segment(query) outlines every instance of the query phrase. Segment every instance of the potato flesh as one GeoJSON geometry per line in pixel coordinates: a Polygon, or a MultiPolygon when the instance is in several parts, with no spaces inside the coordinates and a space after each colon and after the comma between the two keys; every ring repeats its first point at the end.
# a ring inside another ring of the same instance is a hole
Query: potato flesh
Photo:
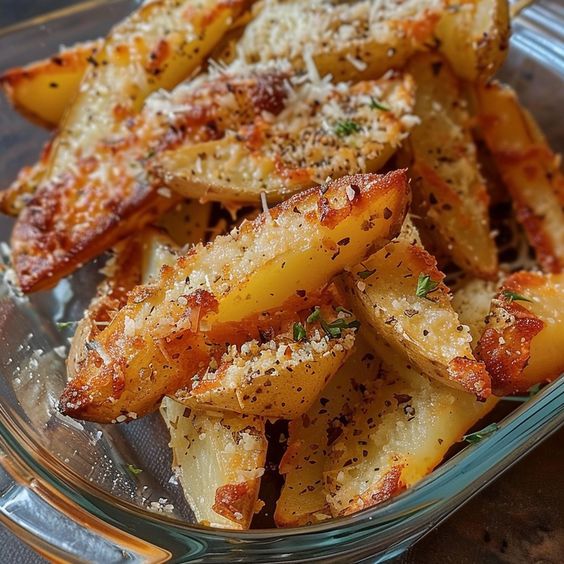
{"type": "Polygon", "coordinates": [[[77,44],[67,48],[47,59],[35,62],[20,68],[9,69],[0,78],[0,83],[10,101],[16,110],[32,121],[41,125],[52,128],[58,125],[72,99],[77,95],[83,75],[88,67],[88,59],[96,54],[103,46],[103,40],[96,40],[77,44]]]}
{"type": "Polygon", "coordinates": [[[329,502],[333,516],[347,515],[382,502],[412,486],[433,470],[441,461],[451,446],[462,438],[463,434],[489,412],[498,400],[492,397],[482,404],[474,396],[426,378],[390,350],[385,358],[381,379],[375,381],[362,402],[357,405],[342,433],[331,447],[324,476],[329,502]]]}
{"type": "Polygon", "coordinates": [[[507,54],[510,29],[509,18],[509,5],[507,0],[471,0],[460,3],[453,3],[452,7],[446,11],[436,29],[436,35],[440,42],[440,50],[449,62],[458,76],[469,81],[485,81],[493,76],[501,66],[507,54]]]}
{"type": "Polygon", "coordinates": [[[498,265],[495,245],[490,232],[488,209],[488,195],[478,167],[476,149],[471,136],[469,117],[461,102],[462,86],[442,58],[432,55],[422,54],[412,59],[407,68],[414,77],[417,85],[415,114],[421,119],[421,123],[413,129],[407,142],[412,162],[410,173],[413,179],[414,200],[427,225],[431,229],[444,252],[461,268],[477,276],[491,278],[496,275],[498,265]]]}
{"type": "Polygon", "coordinates": [[[264,431],[264,420],[258,417],[224,414],[191,410],[169,398],[164,398],[161,407],[161,414],[171,434],[170,446],[173,450],[173,469],[177,474],[187,500],[199,524],[230,529],[248,529],[255,509],[266,459],[267,443],[264,431]],[[222,503],[217,501],[222,499],[222,492],[226,492],[222,503]]]}
{"type": "Polygon", "coordinates": [[[361,400],[365,389],[378,374],[379,362],[372,353],[368,344],[362,339],[357,339],[354,352],[320,394],[314,403],[304,415],[290,422],[287,449],[278,469],[285,479],[277,504],[274,518],[277,526],[286,527],[310,524],[325,520],[331,516],[323,481],[323,471],[330,447],[340,430],[339,421],[347,417],[361,400]]]}
{"type": "Polygon", "coordinates": [[[559,158],[552,152],[539,128],[529,113],[521,107],[515,94],[510,88],[494,82],[490,84],[477,86],[477,94],[480,130],[492,154],[506,186],[512,198],[518,221],[522,224],[530,242],[536,252],[537,259],[543,270],[550,272],[560,272],[564,267],[564,178],[560,170],[559,158]]]}
{"type": "Polygon", "coordinates": [[[442,284],[443,274],[437,269],[435,260],[419,244],[412,244],[400,238],[392,242],[344,275],[343,279],[353,300],[353,310],[365,324],[371,343],[381,352],[382,341],[386,342],[409,358],[421,372],[446,384],[471,393],[482,399],[490,394],[490,380],[483,364],[475,361],[470,347],[471,337],[468,327],[462,325],[451,305],[448,288],[442,284]],[[427,276],[438,286],[424,297],[416,296],[420,275],[427,276]]]}
{"type": "Polygon", "coordinates": [[[163,395],[172,393],[187,383],[188,374],[196,374],[200,362],[209,359],[203,333],[190,333],[191,317],[186,317],[188,300],[192,300],[190,310],[212,328],[221,323],[241,320],[255,313],[279,307],[293,297],[315,292],[347,265],[355,264],[370,251],[396,235],[404,219],[409,198],[409,190],[404,171],[398,171],[385,175],[361,175],[340,179],[321,189],[314,189],[299,194],[228,236],[218,237],[207,247],[198,246],[188,256],[180,257],[174,267],[163,270],[157,285],[136,288],[129,302],[98,337],[93,350],[88,352],[89,359],[73,377],[62,397],[60,405],[63,411],[76,417],[109,422],[126,413],[132,412],[140,416],[152,410],[163,395]],[[172,345],[191,342],[191,354],[176,361],[163,350],[167,337],[172,345]]]}

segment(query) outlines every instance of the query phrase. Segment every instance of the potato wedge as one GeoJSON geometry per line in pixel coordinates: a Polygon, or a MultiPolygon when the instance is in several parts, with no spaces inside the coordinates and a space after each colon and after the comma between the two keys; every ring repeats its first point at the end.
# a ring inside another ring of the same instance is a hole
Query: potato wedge
{"type": "Polygon", "coordinates": [[[497,272],[497,257],[495,245],[490,231],[488,211],[488,195],[478,168],[475,146],[472,139],[468,114],[464,108],[461,84],[440,56],[421,54],[412,59],[407,68],[418,84],[415,113],[422,122],[413,129],[406,144],[411,160],[410,173],[413,185],[415,212],[424,217],[425,224],[434,234],[441,248],[461,268],[479,277],[494,278],[497,272]]]}
{"type": "Polygon", "coordinates": [[[48,287],[83,263],[157,217],[173,203],[170,198],[163,197],[145,173],[143,165],[148,147],[140,154],[131,148],[140,132],[131,133],[129,120],[137,114],[147,96],[158,89],[171,87],[190,75],[230,26],[235,18],[246,6],[245,0],[226,2],[207,0],[196,5],[188,0],[164,0],[143,4],[138,10],[113,29],[82,80],[79,94],[66,114],[54,143],[45,178],[18,219],[12,235],[13,262],[21,287],[26,292],[48,287]]]}
{"type": "Polygon", "coordinates": [[[448,60],[453,69],[459,77],[472,82],[485,81],[492,77],[501,66],[505,59],[508,51],[510,30],[509,5],[508,0],[471,0],[463,2],[450,2],[445,13],[435,29],[435,34],[439,42],[439,50],[448,60]]]}
{"type": "Polygon", "coordinates": [[[503,282],[500,292],[492,302],[490,313],[486,321],[486,328],[476,348],[476,356],[484,361],[492,379],[492,388],[497,396],[517,392],[525,392],[533,385],[557,378],[564,372],[564,311],[562,305],[564,301],[564,274],[542,274],[534,272],[518,272],[510,276],[503,282]]]}
{"type": "Polygon", "coordinates": [[[406,355],[413,364],[424,374],[452,387],[469,392],[482,400],[491,394],[491,383],[484,364],[475,360],[470,346],[471,338],[468,327],[462,325],[450,302],[450,292],[443,282],[444,274],[437,269],[435,259],[420,246],[398,238],[341,277],[352,299],[352,309],[365,326],[366,336],[380,356],[384,359],[382,341],[389,343],[392,347],[406,355]]]}
{"type": "Polygon", "coordinates": [[[309,308],[303,313],[299,312],[289,324],[273,335],[265,335],[264,342],[253,341],[245,343],[240,347],[231,344],[217,365],[209,365],[203,377],[197,376],[188,387],[178,390],[174,396],[176,400],[188,406],[201,409],[206,407],[246,414],[254,414],[272,418],[294,419],[306,412],[317,396],[345,361],[354,345],[356,329],[351,326],[352,318],[348,312],[344,313],[343,304],[334,293],[327,292],[313,311],[309,308]]]}
{"type": "Polygon", "coordinates": [[[518,220],[523,226],[531,244],[535,249],[538,262],[546,272],[560,272],[564,267],[564,177],[560,170],[560,159],[551,150],[533,118],[525,109],[521,107],[515,94],[511,89],[496,82],[476,87],[480,130],[494,158],[506,186],[511,195],[518,220]]]}
{"type": "Polygon", "coordinates": [[[176,402],[169,398],[164,398],[160,409],[171,435],[170,445],[173,450],[173,465],[190,506],[199,524],[230,529],[248,529],[257,506],[260,483],[266,460],[267,442],[264,431],[264,420],[258,417],[229,414],[200,413],[176,402]]]}
{"type": "Polygon", "coordinates": [[[279,465],[279,471],[284,477],[284,484],[276,506],[274,518],[277,527],[290,527],[311,524],[328,519],[331,515],[323,480],[323,473],[329,449],[342,431],[343,425],[379,373],[380,362],[374,355],[364,339],[360,338],[356,340],[354,351],[305,414],[289,423],[289,433],[286,451],[279,465]]]}
{"type": "MultiPolygon", "coordinates": [[[[409,191],[405,171],[396,171],[383,175],[359,175],[340,179],[318,189],[314,188],[296,195],[226,236],[218,237],[208,247],[198,246],[189,254],[179,258],[174,267],[164,268],[157,284],[139,287],[132,293],[128,304],[91,346],[86,362],[74,367],[73,378],[60,399],[60,408],[64,413],[80,418],[109,422],[126,413],[133,412],[140,416],[153,410],[162,397],[188,384],[187,374],[196,375],[201,364],[209,365],[212,330],[218,331],[218,347],[225,341],[220,329],[233,321],[247,331],[242,342],[250,341],[257,325],[240,323],[246,318],[285,305],[288,312],[310,306],[308,294],[314,293],[347,265],[356,264],[370,251],[397,235],[404,218],[409,200],[409,191]]],[[[226,339],[233,345],[235,334],[226,339]]]]}
{"type": "Polygon", "coordinates": [[[65,111],[79,91],[80,83],[91,60],[100,52],[103,46],[103,39],[76,44],[63,49],[49,58],[20,67],[9,69],[0,76],[0,85],[14,109],[31,121],[45,127],[54,128],[58,126],[65,111]]]}
{"type": "Polygon", "coordinates": [[[414,53],[437,48],[448,57],[456,72],[460,69],[460,77],[472,80],[490,77],[504,60],[509,28],[506,0],[470,0],[461,4],[450,0],[409,0],[401,2],[335,2],[328,0],[267,2],[246,29],[237,47],[239,57],[248,63],[278,59],[290,61],[293,67],[321,77],[330,74],[337,80],[346,80],[378,77],[391,68],[401,68],[414,53]]]}
{"type": "Polygon", "coordinates": [[[185,197],[258,204],[261,192],[265,192],[269,201],[276,202],[299,190],[348,174],[378,171],[394,153],[413,125],[414,84],[409,76],[400,74],[376,81],[365,81],[346,88],[341,84],[304,82],[292,85],[291,69],[277,64],[236,71],[227,71],[203,84],[197,82],[175,92],[168,111],[174,111],[175,106],[195,105],[193,98],[200,100],[208,90],[204,105],[211,106],[207,120],[215,119],[215,139],[201,143],[190,142],[159,154],[153,159],[155,172],[165,184],[185,197]]]}
{"type": "Polygon", "coordinates": [[[480,402],[472,395],[428,379],[399,356],[389,350],[383,363],[379,379],[375,380],[347,420],[337,440],[332,443],[325,467],[324,480],[332,516],[347,515],[383,502],[418,482],[439,464],[451,446],[462,438],[463,434],[489,412],[497,402],[497,398],[491,397],[485,402],[480,402]]]}

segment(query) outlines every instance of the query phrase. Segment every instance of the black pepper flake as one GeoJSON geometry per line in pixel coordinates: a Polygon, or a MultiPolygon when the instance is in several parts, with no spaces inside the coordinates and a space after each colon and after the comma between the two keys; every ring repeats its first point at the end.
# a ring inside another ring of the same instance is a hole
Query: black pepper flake
{"type": "Polygon", "coordinates": [[[394,394],[394,398],[395,398],[398,404],[398,405],[409,402],[412,398],[413,397],[407,394],[394,394]]]}
{"type": "Polygon", "coordinates": [[[387,220],[391,218],[393,214],[393,212],[387,207],[385,207],[383,211],[383,216],[385,220],[387,220]]]}
{"type": "Polygon", "coordinates": [[[346,237],[337,242],[337,245],[341,246],[345,246],[349,244],[350,242],[350,237],[346,237]]]}

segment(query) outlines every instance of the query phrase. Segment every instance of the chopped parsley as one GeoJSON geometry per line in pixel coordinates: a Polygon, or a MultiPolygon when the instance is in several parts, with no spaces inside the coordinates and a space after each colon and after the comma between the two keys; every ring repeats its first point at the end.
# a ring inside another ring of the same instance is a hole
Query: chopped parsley
{"type": "Polygon", "coordinates": [[[477,443],[491,435],[499,429],[498,423],[492,423],[481,430],[467,435],[464,435],[463,440],[469,443],[477,443]]]}
{"type": "Polygon", "coordinates": [[[533,303],[532,300],[516,292],[509,290],[502,290],[502,295],[510,301],[508,302],[517,301],[524,301],[533,303]]]}
{"type": "Polygon", "coordinates": [[[139,468],[138,468],[132,464],[128,464],[126,468],[131,474],[135,476],[143,472],[143,470],[139,468]]]}
{"type": "Polygon", "coordinates": [[[301,323],[297,322],[293,324],[293,337],[294,341],[298,342],[304,340],[306,337],[306,333],[305,329],[301,323]]]}
{"type": "Polygon", "coordinates": [[[369,105],[370,109],[377,109],[382,111],[389,112],[390,108],[382,104],[372,97],[369,105]]]}
{"type": "Polygon", "coordinates": [[[343,330],[348,329],[354,329],[358,330],[360,326],[359,322],[355,320],[348,322],[344,319],[339,318],[328,324],[323,318],[320,323],[322,328],[328,337],[333,338],[337,338],[341,337],[343,330]]]}
{"type": "Polygon", "coordinates": [[[320,309],[319,307],[315,307],[311,314],[306,318],[307,323],[312,323],[316,321],[320,318],[320,309]]]}
{"type": "Polygon", "coordinates": [[[357,123],[351,120],[342,120],[344,121],[337,122],[334,129],[335,133],[338,137],[344,137],[361,131],[361,126],[357,123]]]}
{"type": "Polygon", "coordinates": [[[528,395],[526,396],[505,396],[500,399],[507,401],[519,402],[523,402],[527,401],[533,397],[539,392],[541,388],[541,384],[536,384],[527,389],[528,395]]]}
{"type": "Polygon", "coordinates": [[[427,295],[437,289],[439,285],[439,282],[433,281],[430,276],[422,273],[420,273],[418,278],[416,292],[417,297],[429,299],[427,295]]]}

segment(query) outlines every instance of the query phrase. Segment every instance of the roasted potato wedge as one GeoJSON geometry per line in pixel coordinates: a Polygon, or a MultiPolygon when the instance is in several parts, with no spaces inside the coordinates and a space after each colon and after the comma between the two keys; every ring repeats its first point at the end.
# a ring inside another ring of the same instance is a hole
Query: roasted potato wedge
{"type": "MultiPolygon", "coordinates": [[[[213,329],[217,332],[218,343],[226,343],[220,329],[232,322],[245,331],[243,342],[258,338],[256,324],[240,322],[258,313],[282,307],[290,312],[312,305],[308,294],[314,293],[346,266],[358,263],[367,253],[397,235],[404,218],[409,200],[409,191],[405,171],[396,171],[383,175],[359,175],[340,179],[320,188],[313,188],[298,194],[226,236],[218,237],[206,247],[198,246],[187,255],[179,258],[173,267],[163,268],[158,283],[139,287],[131,293],[129,302],[90,347],[87,361],[73,367],[71,380],[61,398],[60,408],[64,413],[79,418],[108,422],[130,412],[140,416],[153,410],[162,397],[188,384],[191,377],[209,363],[213,329]]],[[[233,330],[226,342],[235,344],[233,330]]]]}
{"type": "Polygon", "coordinates": [[[445,13],[435,29],[435,34],[439,43],[439,50],[448,60],[453,69],[458,76],[472,82],[485,81],[493,76],[505,60],[509,44],[510,25],[509,4],[508,0],[471,0],[459,3],[455,1],[449,2],[445,13]]]}
{"type": "Polygon", "coordinates": [[[460,76],[470,80],[489,77],[503,63],[509,29],[506,0],[470,0],[462,4],[449,0],[409,0],[402,2],[334,2],[330,0],[316,0],[305,2],[283,1],[267,3],[247,27],[237,47],[239,56],[248,64],[276,59],[289,60],[297,70],[304,70],[314,76],[332,75],[336,80],[346,80],[378,77],[391,68],[399,68],[416,52],[437,48],[447,55],[456,72],[460,67],[460,76]]]}
{"type": "Polygon", "coordinates": [[[199,409],[206,407],[273,418],[294,419],[306,412],[317,396],[345,361],[354,344],[356,329],[352,328],[350,314],[343,309],[343,305],[333,293],[327,292],[318,306],[298,315],[280,332],[265,335],[264,342],[253,341],[245,343],[240,347],[231,344],[217,365],[209,366],[203,377],[197,376],[190,386],[177,391],[173,398],[184,404],[199,409]]]}
{"type": "Polygon", "coordinates": [[[334,441],[339,437],[343,427],[356,405],[362,401],[363,396],[371,386],[374,379],[378,377],[380,362],[374,355],[364,339],[358,338],[355,344],[355,350],[305,414],[289,423],[289,433],[286,451],[279,465],[279,471],[284,477],[284,484],[277,503],[274,517],[276,525],[280,527],[290,527],[311,524],[328,519],[331,515],[323,479],[323,473],[329,450],[334,441]]]}
{"type": "Polygon", "coordinates": [[[186,497],[198,523],[204,525],[232,529],[248,529],[254,512],[259,507],[258,494],[266,460],[267,442],[264,431],[264,421],[261,417],[221,413],[200,413],[165,397],[160,409],[171,435],[170,445],[173,451],[173,467],[176,471],[186,497]]]}
{"type": "Polygon", "coordinates": [[[371,385],[348,418],[338,438],[332,443],[325,466],[324,481],[328,495],[327,499],[333,516],[347,515],[383,502],[419,481],[439,464],[451,446],[462,438],[463,434],[489,412],[498,400],[492,396],[485,402],[480,402],[471,394],[457,390],[427,378],[412,367],[410,363],[389,350],[385,357],[379,377],[371,385]]]}
{"type": "Polygon", "coordinates": [[[484,361],[492,379],[492,387],[495,394],[500,395],[518,392],[525,392],[532,386],[560,376],[564,371],[564,311],[562,305],[564,301],[564,274],[544,274],[532,272],[518,272],[510,276],[503,282],[500,292],[492,302],[490,314],[486,320],[486,328],[478,343],[476,350],[477,357],[484,361]]]}
{"type": "Polygon", "coordinates": [[[82,80],[79,93],[67,112],[54,142],[45,177],[17,221],[12,236],[13,262],[22,290],[27,292],[51,286],[78,266],[157,217],[173,203],[172,199],[163,197],[144,172],[143,164],[150,147],[135,151],[130,145],[139,143],[140,130],[131,133],[131,118],[137,114],[147,96],[158,89],[172,87],[195,70],[247,3],[243,0],[228,2],[209,0],[196,5],[188,0],[163,0],[143,4],[137,11],[113,29],[82,80]]]}
{"type": "Polygon", "coordinates": [[[415,114],[422,120],[412,131],[406,143],[414,194],[415,213],[423,216],[427,228],[431,230],[442,250],[461,268],[477,276],[494,279],[497,272],[497,257],[495,244],[490,231],[488,211],[488,195],[478,168],[475,145],[472,138],[468,113],[465,109],[462,91],[462,85],[441,57],[428,54],[421,54],[412,59],[407,68],[415,78],[417,89],[415,114]]]}
{"type": "Polygon", "coordinates": [[[476,86],[480,131],[492,154],[506,186],[512,198],[518,221],[523,225],[531,244],[535,249],[538,262],[546,272],[560,272],[564,267],[564,178],[560,170],[560,159],[551,150],[533,118],[525,109],[521,107],[515,94],[511,89],[496,82],[476,86]]]}
{"type": "Polygon", "coordinates": [[[205,96],[205,106],[209,107],[207,118],[217,124],[214,139],[203,143],[190,142],[159,154],[153,159],[155,172],[165,184],[184,196],[224,201],[239,201],[257,204],[263,191],[271,202],[279,201],[297,191],[348,174],[378,171],[394,153],[413,125],[414,83],[408,75],[398,75],[375,81],[360,82],[349,87],[329,82],[291,84],[293,77],[290,69],[277,64],[261,66],[242,71],[226,71],[204,83],[189,84],[174,95],[168,111],[175,111],[174,106],[195,105],[205,96]]]}
{"type": "Polygon", "coordinates": [[[49,128],[57,127],[65,111],[79,91],[80,83],[89,64],[101,50],[103,46],[102,39],[77,44],[63,49],[49,58],[20,67],[9,69],[0,76],[0,85],[13,107],[30,121],[49,128]]]}
{"type": "Polygon", "coordinates": [[[421,373],[436,379],[445,384],[473,394],[483,400],[491,394],[491,383],[484,364],[475,360],[470,346],[471,338],[468,327],[462,325],[450,302],[450,292],[443,282],[444,274],[438,270],[434,258],[419,245],[398,238],[341,277],[352,299],[352,309],[365,326],[366,336],[383,359],[382,340],[406,355],[421,373]]]}

